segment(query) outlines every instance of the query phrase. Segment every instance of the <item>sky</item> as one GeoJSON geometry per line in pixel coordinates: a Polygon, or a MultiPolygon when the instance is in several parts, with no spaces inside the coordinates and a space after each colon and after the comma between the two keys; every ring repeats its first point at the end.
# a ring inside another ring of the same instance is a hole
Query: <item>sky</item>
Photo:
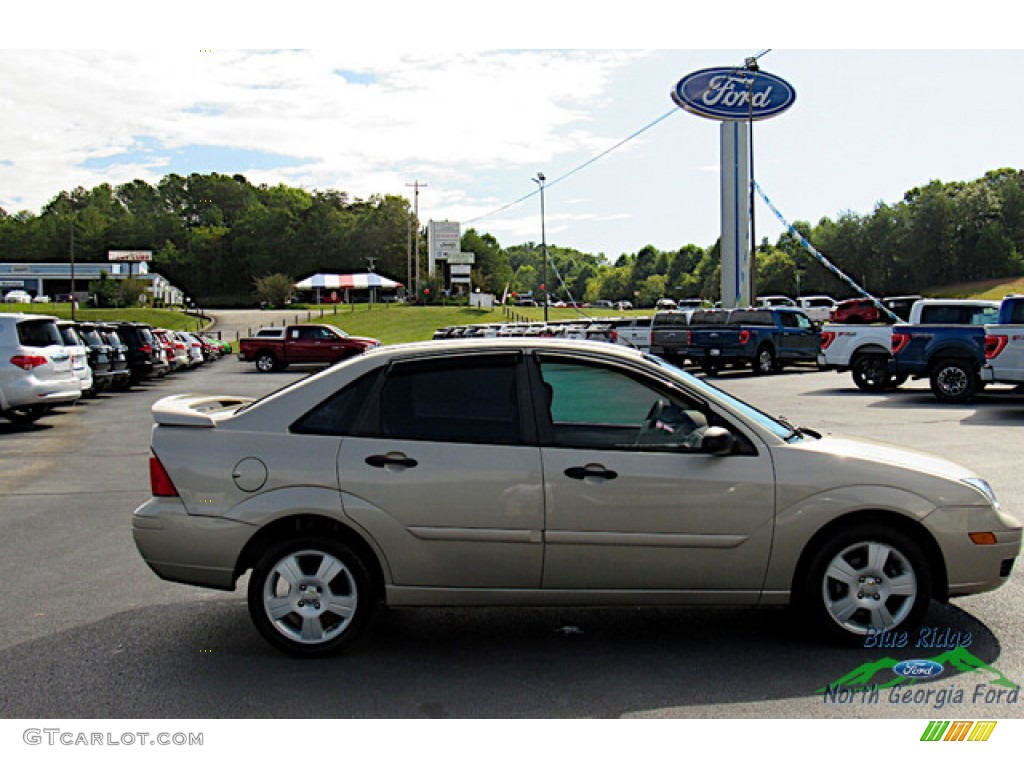
{"type": "MultiPolygon", "coordinates": [[[[1024,101],[1018,94],[1023,55],[996,5],[983,0],[965,11],[950,3],[859,3],[857,13],[830,18],[819,3],[777,3],[766,17],[743,11],[744,3],[693,10],[640,0],[609,13],[592,4],[522,2],[502,11],[458,0],[341,13],[313,1],[298,17],[287,16],[286,6],[250,2],[246,20],[185,0],[175,17],[136,19],[138,5],[101,2],[87,11],[68,3],[63,35],[46,29],[44,13],[18,9],[0,38],[0,208],[36,212],[62,190],[142,179],[154,184],[168,173],[241,173],[252,183],[341,190],[358,199],[380,194],[417,197],[420,221],[449,220],[494,235],[503,246],[542,240],[538,172],[546,175],[544,227],[547,243],[617,258],[649,244],[664,250],[714,244],[720,233],[719,123],[676,108],[669,95],[681,77],[701,68],[737,66],[758,53],[760,68],[788,81],[796,91],[795,104],[783,114],[754,124],[754,178],[787,220],[812,222],[850,212],[863,215],[932,180],[970,181],[995,168],[1021,167],[1024,101]]],[[[755,238],[775,241],[784,228],[759,199],[755,202],[755,238]]]]}

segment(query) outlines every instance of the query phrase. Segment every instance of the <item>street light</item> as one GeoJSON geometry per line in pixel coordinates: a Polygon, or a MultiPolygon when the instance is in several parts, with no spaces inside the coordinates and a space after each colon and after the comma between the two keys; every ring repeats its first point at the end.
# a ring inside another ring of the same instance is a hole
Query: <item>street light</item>
{"type": "Polygon", "coordinates": [[[546,324],[548,320],[548,293],[547,289],[548,271],[548,256],[546,242],[545,217],[545,207],[544,194],[546,178],[542,172],[538,172],[536,177],[532,180],[539,185],[540,191],[542,230],[542,246],[543,258],[542,297],[544,309],[544,320],[546,324]]]}

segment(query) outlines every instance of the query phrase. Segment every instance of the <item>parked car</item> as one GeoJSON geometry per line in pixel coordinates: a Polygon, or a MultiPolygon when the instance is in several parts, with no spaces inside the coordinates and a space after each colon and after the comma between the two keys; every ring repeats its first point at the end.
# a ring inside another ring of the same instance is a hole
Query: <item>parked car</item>
{"type": "Polygon", "coordinates": [[[785,307],[797,307],[797,303],[792,298],[781,295],[768,295],[770,296],[758,297],[756,298],[753,306],[762,308],[785,307]]]}
{"type": "Polygon", "coordinates": [[[713,374],[727,366],[750,366],[755,374],[764,375],[779,372],[786,364],[816,362],[820,344],[820,333],[808,317],[800,310],[790,307],[777,306],[757,308],[724,310],[697,310],[690,319],[686,357],[693,363],[699,365],[706,374],[713,374]]]}
{"type": "Polygon", "coordinates": [[[133,512],[136,548],[153,571],[163,579],[230,591],[247,572],[249,616],[267,641],[287,652],[308,657],[342,649],[361,634],[376,607],[593,605],[795,605],[825,637],[862,646],[869,633],[909,631],[920,622],[932,601],[993,590],[1008,581],[1021,545],[1021,524],[1001,510],[989,486],[973,472],[950,461],[870,441],[825,436],[769,416],[663,361],[617,345],[547,339],[431,342],[378,347],[263,398],[184,394],[162,399],[152,407],[150,498],[133,512]]]}
{"type": "Polygon", "coordinates": [[[90,395],[94,394],[94,385],[92,369],[89,364],[89,351],[86,343],[79,334],[74,322],[67,320],[60,320],[57,324],[66,349],[71,356],[72,370],[80,380],[81,393],[90,395]]]}
{"type": "Polygon", "coordinates": [[[168,372],[169,365],[164,356],[162,348],[152,334],[152,328],[148,324],[135,322],[118,322],[113,325],[120,339],[128,347],[128,367],[131,373],[131,383],[137,384],[149,378],[163,376],[168,372]]]}
{"type": "Polygon", "coordinates": [[[110,347],[111,368],[112,376],[111,389],[121,389],[131,387],[132,375],[129,365],[130,349],[121,339],[114,324],[101,323],[96,326],[101,337],[110,347]]]}
{"type": "Polygon", "coordinates": [[[829,321],[833,323],[852,324],[862,324],[878,322],[885,320],[885,315],[879,308],[875,300],[870,298],[855,298],[839,301],[830,313],[829,321]]]}
{"type": "Polygon", "coordinates": [[[0,415],[15,424],[29,424],[43,416],[56,406],[74,404],[81,396],[81,381],[72,369],[70,353],[66,349],[55,317],[14,313],[0,313],[0,415]]]}
{"type": "Polygon", "coordinates": [[[32,299],[31,295],[24,290],[17,289],[7,292],[4,296],[4,303],[30,303],[32,299]]]}
{"type": "Polygon", "coordinates": [[[332,325],[305,324],[285,327],[271,327],[259,329],[254,337],[240,339],[238,357],[242,361],[255,362],[257,370],[264,372],[281,370],[291,364],[332,364],[380,345],[380,341],[371,338],[351,336],[332,325]]]}
{"type": "Polygon", "coordinates": [[[981,372],[982,383],[990,382],[1020,385],[1024,384],[1024,296],[1013,295],[1005,298],[1001,304],[997,323],[985,325],[985,363],[981,372]]]}
{"type": "Polygon", "coordinates": [[[81,322],[76,325],[78,334],[86,346],[88,357],[88,364],[91,371],[93,384],[91,388],[86,394],[93,394],[111,387],[114,381],[114,376],[112,356],[113,351],[111,347],[103,337],[95,323],[81,322]]]}
{"type": "Polygon", "coordinates": [[[49,296],[40,294],[33,297],[32,300],[33,303],[50,303],[50,299],[49,296]]]}
{"type": "Polygon", "coordinates": [[[823,323],[829,320],[832,312],[836,305],[836,301],[832,297],[824,295],[813,295],[797,297],[796,304],[813,322],[823,323]]]}
{"type": "MultiPolygon", "coordinates": [[[[928,378],[931,390],[937,400],[946,403],[961,403],[970,401],[982,386],[981,369],[985,361],[986,343],[986,325],[998,322],[1001,303],[987,300],[950,300],[924,299],[915,303],[912,312],[918,318],[918,323],[896,324],[892,331],[892,356],[888,363],[889,374],[916,378],[928,378]]],[[[1011,297],[1004,300],[1003,304],[1012,304],[1019,299],[1011,297]]]]}

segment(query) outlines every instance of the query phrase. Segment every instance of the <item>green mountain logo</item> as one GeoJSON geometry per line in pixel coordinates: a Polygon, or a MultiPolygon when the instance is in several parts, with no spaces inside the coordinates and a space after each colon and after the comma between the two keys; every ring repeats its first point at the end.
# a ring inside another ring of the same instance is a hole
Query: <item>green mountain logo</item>
{"type": "MultiPolygon", "coordinates": [[[[841,688],[859,690],[877,686],[880,690],[900,685],[907,685],[919,682],[917,678],[911,678],[894,673],[893,667],[901,661],[887,656],[879,660],[863,664],[828,685],[817,690],[816,693],[824,693],[829,689],[841,688]]],[[[941,664],[947,671],[951,668],[959,672],[982,672],[994,676],[988,683],[1011,688],[1019,687],[996,669],[978,658],[965,647],[958,647],[944,652],[927,660],[941,664]]]]}

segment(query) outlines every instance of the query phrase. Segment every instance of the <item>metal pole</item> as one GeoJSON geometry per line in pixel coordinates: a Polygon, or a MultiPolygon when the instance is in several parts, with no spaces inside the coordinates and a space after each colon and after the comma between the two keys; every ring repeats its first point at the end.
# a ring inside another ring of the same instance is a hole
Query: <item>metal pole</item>
{"type": "Polygon", "coordinates": [[[70,220],[70,272],[71,316],[72,321],[76,320],[75,313],[75,308],[76,304],[75,295],[75,260],[74,247],[75,243],[74,238],[74,214],[70,220]]]}
{"type": "Polygon", "coordinates": [[[548,323],[548,291],[547,287],[548,275],[548,254],[546,242],[545,205],[545,186],[546,178],[542,172],[538,172],[537,177],[533,180],[539,184],[540,190],[542,230],[542,253],[543,257],[542,284],[542,298],[544,310],[544,322],[548,323]]]}

